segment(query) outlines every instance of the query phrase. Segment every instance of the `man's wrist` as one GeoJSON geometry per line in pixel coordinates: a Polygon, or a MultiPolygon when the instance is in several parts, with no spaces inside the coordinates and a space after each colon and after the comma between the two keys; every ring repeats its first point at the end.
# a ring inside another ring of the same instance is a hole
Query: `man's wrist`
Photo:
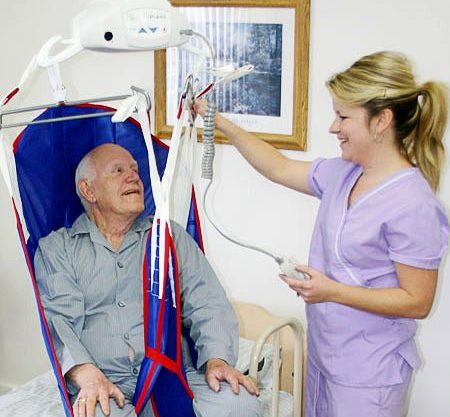
{"type": "Polygon", "coordinates": [[[82,364],[78,364],[71,368],[66,374],[67,378],[71,380],[76,386],[80,387],[87,383],[95,382],[95,380],[100,380],[104,375],[97,366],[91,363],[84,363],[82,364]]]}
{"type": "Polygon", "coordinates": [[[216,365],[221,365],[223,364],[228,365],[228,362],[225,360],[221,358],[211,358],[207,360],[206,365],[206,369],[207,369],[216,365]]]}

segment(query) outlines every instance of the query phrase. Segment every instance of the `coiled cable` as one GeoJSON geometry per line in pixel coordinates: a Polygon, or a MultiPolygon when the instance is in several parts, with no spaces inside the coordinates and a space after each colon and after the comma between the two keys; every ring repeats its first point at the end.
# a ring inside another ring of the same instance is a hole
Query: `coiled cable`
{"type": "Polygon", "coordinates": [[[210,216],[206,207],[206,201],[213,177],[213,165],[215,153],[214,133],[215,125],[215,116],[217,109],[215,101],[215,90],[213,88],[207,97],[207,107],[203,119],[203,151],[201,169],[201,178],[208,180],[203,197],[203,210],[209,222],[220,235],[227,240],[239,246],[262,253],[274,259],[279,264],[283,263],[283,258],[275,255],[267,250],[253,245],[236,240],[223,232],[213,221],[210,216]]]}
{"type": "Polygon", "coordinates": [[[201,168],[201,177],[205,179],[212,180],[213,176],[213,164],[215,153],[214,135],[216,106],[215,99],[215,94],[214,90],[207,96],[207,101],[208,105],[203,118],[203,152],[201,168]]]}

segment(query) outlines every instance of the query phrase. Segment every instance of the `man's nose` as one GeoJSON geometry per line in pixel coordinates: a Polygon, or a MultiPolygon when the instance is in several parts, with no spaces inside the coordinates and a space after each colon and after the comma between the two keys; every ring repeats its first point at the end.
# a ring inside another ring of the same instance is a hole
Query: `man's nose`
{"type": "Polygon", "coordinates": [[[129,169],[126,176],[126,180],[130,182],[134,182],[140,180],[139,173],[132,169],[129,169]]]}

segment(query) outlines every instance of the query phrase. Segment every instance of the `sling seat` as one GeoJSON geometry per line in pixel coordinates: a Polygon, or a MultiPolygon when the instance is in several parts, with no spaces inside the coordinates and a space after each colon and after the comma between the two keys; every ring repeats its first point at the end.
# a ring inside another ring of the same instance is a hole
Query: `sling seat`
{"type": "MultiPolygon", "coordinates": [[[[23,130],[13,143],[13,148],[20,201],[14,203],[18,229],[35,293],[45,345],[56,377],[66,416],[74,416],[62,373],[56,355],[40,298],[34,274],[33,261],[39,239],[62,227],[69,228],[84,210],[75,190],[75,170],[82,157],[95,147],[105,143],[115,143],[127,149],[138,163],[145,191],[145,209],[141,216],[150,216],[156,211],[151,188],[147,149],[139,123],[130,118],[121,123],[112,123],[110,117],[96,117],[86,119],[61,121],[30,125],[23,130]]],[[[152,311],[152,319],[144,314],[146,356],[142,365],[134,401],[136,412],[140,413],[150,398],[154,409],[160,417],[172,415],[169,407],[186,408],[181,415],[192,416],[192,394],[187,386],[179,353],[180,348],[180,311],[169,302],[154,297],[148,299],[144,298],[144,311],[152,311]],[[164,384],[172,389],[170,397],[179,401],[168,401],[164,399],[164,393],[152,395],[161,391],[164,384]],[[164,328],[157,328],[154,318],[163,313],[164,328]],[[154,354],[147,356],[147,350],[154,354]]],[[[93,104],[83,104],[74,106],[61,106],[45,110],[36,120],[102,112],[115,109],[93,104]]],[[[194,192],[193,191],[187,223],[183,225],[203,251],[202,239],[194,192]]],[[[169,147],[155,137],[151,137],[158,173],[162,176],[166,165],[169,147]]],[[[143,268],[144,286],[153,272],[143,268]]],[[[177,277],[176,267],[169,265],[168,269],[177,277]]]]}

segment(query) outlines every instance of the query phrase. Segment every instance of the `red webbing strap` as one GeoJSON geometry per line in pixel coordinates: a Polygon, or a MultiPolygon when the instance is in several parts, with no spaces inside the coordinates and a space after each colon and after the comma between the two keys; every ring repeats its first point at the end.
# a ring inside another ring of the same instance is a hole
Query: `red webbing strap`
{"type": "MultiPolygon", "coordinates": [[[[146,377],[145,382],[140,393],[137,402],[136,400],[135,410],[138,415],[141,412],[144,406],[145,399],[151,382],[157,367],[157,363],[153,362],[149,371],[146,377]]],[[[161,350],[165,309],[165,304],[163,301],[160,305],[160,310],[158,314],[157,333],[156,348],[161,350]]],[[[162,300],[164,300],[166,295],[166,289],[165,280],[167,275],[169,254],[168,252],[170,235],[168,230],[168,226],[166,223],[166,246],[164,264],[164,282],[158,284],[163,286],[162,300]]],[[[144,292],[144,326],[145,330],[149,326],[148,319],[149,308],[147,292],[144,292]]],[[[143,271],[144,275],[144,279],[145,291],[149,291],[148,284],[148,269],[143,271]]],[[[148,267],[147,252],[145,255],[144,262],[148,267]]],[[[148,238],[150,240],[150,235],[153,231],[153,226],[148,238]]],[[[147,343],[147,337],[144,342],[147,343]]],[[[160,228],[158,224],[156,228],[160,228]]],[[[144,331],[146,335],[148,331],[144,331]]]]}
{"type": "MultiPolygon", "coordinates": [[[[159,306],[156,334],[156,344],[155,348],[145,345],[145,356],[153,361],[152,363],[136,402],[135,410],[138,415],[143,410],[148,392],[158,366],[161,366],[175,374],[181,382],[189,397],[193,399],[193,394],[187,382],[183,372],[182,366],[181,329],[181,297],[179,283],[179,270],[177,257],[174,243],[169,231],[168,225],[166,223],[165,236],[164,282],[158,284],[163,286],[163,290],[162,301],[159,306]],[[169,253],[172,257],[176,303],[178,307],[176,310],[176,360],[172,359],[163,353],[161,351],[166,310],[166,303],[167,284],[169,265],[169,253]]],[[[145,343],[147,343],[148,327],[152,323],[148,323],[150,308],[148,298],[149,290],[149,274],[154,273],[148,269],[148,248],[144,258],[143,267],[144,313],[144,325],[145,343]]],[[[152,399],[152,405],[156,413],[154,399],[152,399]]],[[[148,235],[148,242],[152,238],[148,235]]],[[[152,228],[151,233],[156,231],[152,228]]],[[[153,394],[149,397],[153,398],[153,394]]]]}
{"type": "Polygon", "coordinates": [[[6,105],[20,90],[19,87],[17,87],[11,91],[4,99],[2,103],[2,106],[6,105]]]}
{"type": "Polygon", "coordinates": [[[64,379],[51,336],[44,310],[41,300],[34,272],[34,268],[31,261],[26,244],[26,241],[24,236],[23,229],[14,199],[12,199],[12,202],[17,224],[17,227],[23,251],[25,256],[28,269],[31,279],[36,300],[39,314],[42,324],[43,336],[49,348],[48,351],[54,372],[64,396],[65,407],[64,407],[66,414],[70,412],[70,416],[74,416],[64,379]]]}

